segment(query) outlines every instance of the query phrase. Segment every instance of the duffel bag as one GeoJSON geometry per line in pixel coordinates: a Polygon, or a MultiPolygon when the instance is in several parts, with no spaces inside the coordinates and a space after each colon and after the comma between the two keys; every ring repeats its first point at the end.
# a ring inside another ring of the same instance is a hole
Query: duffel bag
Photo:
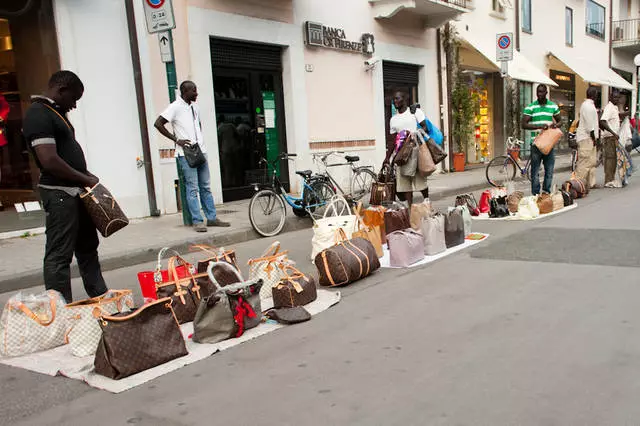
{"type": "Polygon", "coordinates": [[[273,303],[274,308],[290,308],[299,306],[303,306],[316,300],[317,296],[316,281],[312,276],[307,276],[292,266],[287,266],[285,269],[287,273],[286,277],[282,278],[278,284],[271,289],[272,293],[273,303]]]}
{"type": "Polygon", "coordinates": [[[538,194],[536,201],[540,214],[547,214],[553,212],[554,206],[552,198],[550,194],[546,193],[538,194]]]}
{"type": "Polygon", "coordinates": [[[566,191],[570,193],[573,199],[582,198],[587,197],[589,190],[587,186],[583,180],[579,178],[572,177],[572,178],[564,183],[563,188],[566,191]]]}
{"type": "Polygon", "coordinates": [[[374,247],[369,241],[362,238],[347,239],[344,232],[339,231],[337,244],[319,253],[315,258],[315,264],[319,273],[319,284],[325,286],[334,286],[345,285],[367,276],[381,266],[374,247]]]}

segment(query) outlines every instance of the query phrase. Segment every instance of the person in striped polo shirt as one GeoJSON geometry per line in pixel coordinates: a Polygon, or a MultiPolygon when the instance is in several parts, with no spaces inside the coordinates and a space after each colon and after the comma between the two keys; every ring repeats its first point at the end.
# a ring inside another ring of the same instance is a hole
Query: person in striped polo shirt
{"type": "MultiPolygon", "coordinates": [[[[560,110],[558,105],[547,99],[548,90],[546,85],[540,84],[537,88],[537,100],[530,104],[524,109],[522,121],[522,128],[526,130],[530,130],[538,132],[550,128],[555,128],[560,120],[560,110]]],[[[533,195],[539,194],[541,189],[539,177],[539,171],[541,163],[544,165],[545,175],[542,190],[550,194],[553,180],[553,174],[555,163],[555,147],[546,156],[532,143],[531,150],[531,190],[533,195]]]]}

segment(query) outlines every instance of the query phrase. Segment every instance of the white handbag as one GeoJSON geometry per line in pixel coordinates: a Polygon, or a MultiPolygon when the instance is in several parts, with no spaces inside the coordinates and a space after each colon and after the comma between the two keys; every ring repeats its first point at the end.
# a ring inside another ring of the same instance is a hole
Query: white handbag
{"type": "Polygon", "coordinates": [[[249,281],[254,281],[260,279],[264,280],[260,292],[260,299],[264,300],[272,297],[272,288],[276,286],[281,280],[287,276],[285,270],[286,266],[291,266],[295,264],[287,255],[288,251],[280,251],[280,243],[276,241],[258,258],[248,260],[249,270],[249,281]]]}
{"type": "Polygon", "coordinates": [[[125,312],[134,308],[133,298],[131,290],[110,290],[104,295],[72,303],[65,306],[65,314],[67,321],[67,330],[65,336],[65,343],[69,344],[71,352],[74,356],[82,357],[94,355],[98,346],[102,333],[97,318],[94,314],[94,310],[98,308],[100,312],[112,315],[118,313],[125,312]]]}
{"type": "Polygon", "coordinates": [[[536,198],[535,196],[529,196],[524,198],[519,202],[518,209],[518,217],[523,220],[532,220],[540,215],[539,209],[537,205],[536,198]]]}
{"type": "Polygon", "coordinates": [[[312,245],[311,260],[313,261],[318,253],[336,244],[336,234],[339,229],[343,229],[347,239],[351,239],[353,234],[356,230],[357,216],[351,214],[351,210],[346,200],[342,196],[336,195],[330,200],[327,206],[323,217],[315,221],[313,228],[314,234],[312,240],[312,245]]]}
{"type": "Polygon", "coordinates": [[[35,352],[47,350],[65,344],[66,323],[63,313],[66,302],[60,292],[50,290],[36,295],[28,295],[20,292],[10,298],[7,302],[0,318],[0,355],[7,356],[21,356],[35,352]]]}

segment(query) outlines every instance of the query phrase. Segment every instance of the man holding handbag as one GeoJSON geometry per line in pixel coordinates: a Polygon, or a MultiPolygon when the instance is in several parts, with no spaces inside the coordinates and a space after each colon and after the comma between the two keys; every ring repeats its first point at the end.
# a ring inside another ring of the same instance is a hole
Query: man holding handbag
{"type": "MultiPolygon", "coordinates": [[[[413,114],[408,104],[408,96],[405,92],[399,91],[395,93],[393,102],[398,112],[390,119],[390,134],[396,134],[402,131],[415,132],[417,122],[426,133],[427,128],[426,123],[426,117],[422,109],[416,108],[413,114]]],[[[404,176],[400,174],[396,174],[396,190],[400,199],[411,205],[413,201],[413,192],[417,190],[421,192],[425,200],[429,198],[429,194],[427,178],[422,176],[419,172],[412,176],[404,176]]],[[[383,166],[389,164],[390,160],[396,149],[395,144],[389,144],[383,166]]]]}
{"type": "Polygon", "coordinates": [[[181,97],[172,103],[158,118],[155,123],[155,127],[162,135],[176,143],[176,158],[184,174],[186,190],[187,205],[189,209],[196,232],[207,232],[207,226],[227,227],[231,224],[217,219],[214,201],[210,186],[210,175],[205,146],[203,140],[199,109],[196,103],[198,94],[196,85],[191,81],[184,81],[180,86],[181,97]],[[171,123],[175,134],[172,134],[165,128],[166,123],[171,123]],[[200,205],[207,219],[206,225],[200,211],[200,205]],[[198,200],[198,194],[200,198],[200,204],[198,200]]]}

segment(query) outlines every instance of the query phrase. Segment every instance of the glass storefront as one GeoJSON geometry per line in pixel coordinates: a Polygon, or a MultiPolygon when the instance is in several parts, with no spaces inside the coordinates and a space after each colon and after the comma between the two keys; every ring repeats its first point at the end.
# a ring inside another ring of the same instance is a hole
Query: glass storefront
{"type": "Polygon", "coordinates": [[[59,59],[51,0],[38,0],[33,2],[32,7],[19,16],[6,19],[0,15],[0,96],[6,101],[9,111],[3,126],[4,138],[0,147],[0,232],[28,229],[44,226],[44,214],[41,208],[36,189],[40,173],[28,150],[22,134],[22,118],[30,103],[31,96],[42,93],[46,87],[50,74],[59,69],[59,59]]]}
{"type": "Polygon", "coordinates": [[[576,95],[576,91],[575,74],[568,73],[554,70],[550,70],[550,78],[559,86],[555,87],[550,87],[549,95],[549,99],[556,103],[559,107],[561,120],[560,125],[564,135],[563,139],[560,143],[559,150],[568,150],[568,143],[567,134],[572,123],[576,118],[576,107],[575,103],[576,95]]]}
{"type": "Polygon", "coordinates": [[[495,81],[493,73],[487,73],[479,71],[467,70],[463,70],[462,75],[472,95],[472,101],[474,105],[475,114],[474,119],[474,130],[473,134],[467,142],[466,149],[466,162],[470,164],[478,164],[488,162],[493,158],[494,152],[494,125],[493,112],[494,98],[493,94],[495,81]]]}

